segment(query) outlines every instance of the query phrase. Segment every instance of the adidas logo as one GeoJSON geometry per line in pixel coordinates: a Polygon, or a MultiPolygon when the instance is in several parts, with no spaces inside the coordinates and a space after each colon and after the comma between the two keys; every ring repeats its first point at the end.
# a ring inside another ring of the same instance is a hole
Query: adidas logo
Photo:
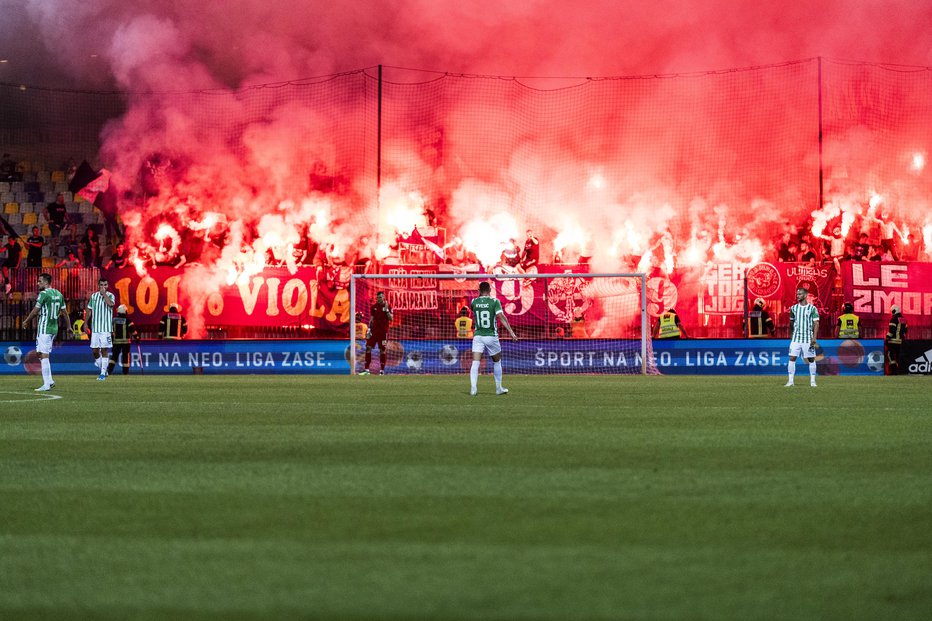
{"type": "Polygon", "coordinates": [[[920,356],[915,359],[914,363],[910,364],[908,368],[908,373],[932,373],[932,348],[920,356]]]}

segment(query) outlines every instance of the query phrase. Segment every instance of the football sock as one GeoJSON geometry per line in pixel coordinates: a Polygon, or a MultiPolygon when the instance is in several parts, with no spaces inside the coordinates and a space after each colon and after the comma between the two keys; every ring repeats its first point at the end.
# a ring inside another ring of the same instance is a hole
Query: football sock
{"type": "Polygon", "coordinates": [[[788,371],[789,379],[792,381],[796,372],[796,362],[794,361],[789,361],[788,364],[788,371]]]}
{"type": "Polygon", "coordinates": [[[379,361],[380,359],[380,368],[383,372],[384,371],[387,363],[387,353],[382,351],[380,347],[379,361]]]}
{"type": "Polygon", "coordinates": [[[40,361],[41,368],[43,380],[45,386],[51,385],[52,381],[52,377],[50,365],[50,360],[47,358],[41,358],[40,361]]]}
{"type": "Polygon", "coordinates": [[[471,386],[472,390],[477,390],[477,385],[478,379],[480,366],[480,362],[473,360],[470,371],[470,376],[471,386]]]}
{"type": "Polygon", "coordinates": [[[809,373],[812,379],[814,380],[816,376],[817,371],[817,367],[816,362],[812,362],[810,363],[809,364],[809,373]]]}
{"type": "Polygon", "coordinates": [[[371,355],[371,350],[367,350],[365,354],[365,368],[368,370],[371,364],[372,354],[371,355]]]}
{"type": "Polygon", "coordinates": [[[101,356],[101,364],[100,366],[101,370],[101,374],[108,375],[109,356],[101,356]]]}
{"type": "Polygon", "coordinates": [[[493,363],[493,373],[495,381],[496,387],[499,390],[502,386],[502,362],[498,361],[493,363]]]}

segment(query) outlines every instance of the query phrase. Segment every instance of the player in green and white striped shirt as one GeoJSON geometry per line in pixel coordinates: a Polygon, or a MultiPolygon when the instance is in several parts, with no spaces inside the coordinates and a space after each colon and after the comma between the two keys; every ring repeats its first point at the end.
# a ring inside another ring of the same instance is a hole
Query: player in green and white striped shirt
{"type": "Polygon", "coordinates": [[[789,349],[788,378],[787,387],[793,386],[796,367],[796,360],[800,353],[809,364],[810,380],[810,386],[816,387],[816,373],[815,350],[819,325],[819,315],[817,309],[808,300],[808,290],[801,286],[797,291],[797,303],[790,308],[790,326],[791,340],[789,349]]]}
{"type": "Polygon", "coordinates": [[[28,326],[33,318],[37,318],[37,339],[36,350],[39,357],[43,379],[43,385],[35,391],[49,391],[55,384],[52,377],[49,357],[52,347],[52,342],[59,329],[58,316],[63,315],[67,326],[72,325],[67,309],[63,295],[51,287],[52,277],[49,273],[41,273],[38,278],[38,288],[39,292],[35,306],[24,320],[23,327],[28,326]]]}
{"type": "Polygon", "coordinates": [[[91,334],[90,345],[95,360],[95,364],[100,370],[98,381],[106,380],[109,361],[109,356],[112,345],[113,317],[113,311],[115,300],[115,295],[107,290],[108,282],[104,277],[98,281],[98,291],[91,295],[87,307],[85,325],[90,326],[91,334]]]}
{"type": "Polygon", "coordinates": [[[472,346],[473,360],[470,372],[471,389],[470,394],[474,396],[477,392],[477,385],[482,356],[487,351],[493,362],[493,371],[496,387],[496,395],[506,394],[508,390],[502,386],[502,351],[498,336],[497,321],[501,321],[514,341],[517,337],[509,324],[499,301],[491,296],[491,286],[489,282],[482,282],[479,286],[479,296],[472,301],[471,306],[474,316],[474,333],[472,346]]]}

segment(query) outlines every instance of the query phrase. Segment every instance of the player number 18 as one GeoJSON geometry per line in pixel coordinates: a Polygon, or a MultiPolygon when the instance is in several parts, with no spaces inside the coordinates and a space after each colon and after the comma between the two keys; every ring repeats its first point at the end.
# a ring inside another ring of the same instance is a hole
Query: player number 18
{"type": "Polygon", "coordinates": [[[478,326],[483,329],[488,329],[492,327],[492,313],[487,310],[481,310],[476,313],[476,318],[478,326]]]}

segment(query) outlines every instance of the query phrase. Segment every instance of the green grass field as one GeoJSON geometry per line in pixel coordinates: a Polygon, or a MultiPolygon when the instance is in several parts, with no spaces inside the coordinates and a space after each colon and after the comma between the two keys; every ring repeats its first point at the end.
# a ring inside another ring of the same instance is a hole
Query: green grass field
{"type": "Polygon", "coordinates": [[[819,387],[782,388],[783,377],[506,377],[509,396],[488,395],[492,378],[481,378],[486,393],[470,399],[467,377],[114,377],[102,384],[90,376],[58,376],[57,400],[39,400],[32,393],[36,378],[3,378],[0,391],[0,618],[223,619],[922,619],[932,610],[932,390],[922,378],[821,378],[819,387]]]}

